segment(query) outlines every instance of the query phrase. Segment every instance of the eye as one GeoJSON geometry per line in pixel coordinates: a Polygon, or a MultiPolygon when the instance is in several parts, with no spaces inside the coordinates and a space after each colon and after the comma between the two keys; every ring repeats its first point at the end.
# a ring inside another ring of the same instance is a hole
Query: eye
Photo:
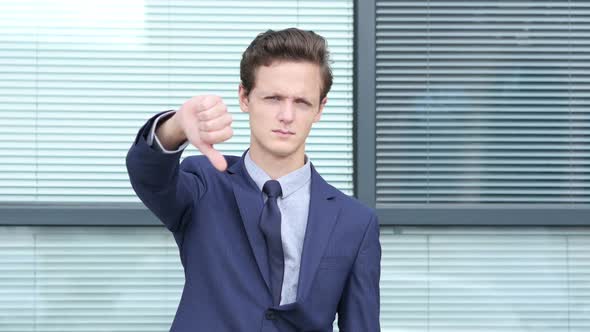
{"type": "Polygon", "coordinates": [[[268,96],[264,98],[267,100],[272,101],[278,101],[281,99],[277,96],[268,96]]]}
{"type": "Polygon", "coordinates": [[[310,104],[308,101],[301,99],[300,99],[296,100],[296,102],[297,104],[302,106],[309,107],[311,106],[311,102],[310,104]]]}

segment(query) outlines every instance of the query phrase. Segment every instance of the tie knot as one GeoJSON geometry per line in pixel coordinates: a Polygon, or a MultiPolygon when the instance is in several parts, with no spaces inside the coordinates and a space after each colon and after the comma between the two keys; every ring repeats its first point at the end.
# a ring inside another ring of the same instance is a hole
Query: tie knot
{"type": "Polygon", "coordinates": [[[263,187],[263,191],[269,198],[272,197],[278,197],[282,195],[282,190],[281,186],[279,182],[275,180],[270,180],[265,183],[263,187]]]}

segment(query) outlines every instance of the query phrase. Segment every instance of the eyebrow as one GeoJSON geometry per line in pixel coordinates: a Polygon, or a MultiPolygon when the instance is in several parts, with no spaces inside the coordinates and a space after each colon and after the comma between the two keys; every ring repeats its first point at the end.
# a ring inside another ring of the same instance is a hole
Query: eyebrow
{"type": "MultiPolygon", "coordinates": [[[[295,102],[302,102],[309,106],[312,106],[312,103],[304,97],[296,97],[294,98],[295,102]]],[[[271,97],[275,96],[281,98],[279,99],[283,99],[287,98],[283,95],[278,93],[272,93],[268,92],[270,93],[265,93],[264,96],[265,99],[271,97]]]]}

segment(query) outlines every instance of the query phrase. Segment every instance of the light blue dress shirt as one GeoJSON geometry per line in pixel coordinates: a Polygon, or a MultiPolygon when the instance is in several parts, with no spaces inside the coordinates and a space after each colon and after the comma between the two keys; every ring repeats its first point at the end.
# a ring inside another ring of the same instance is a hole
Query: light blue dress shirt
{"type": "MultiPolygon", "coordinates": [[[[281,305],[295,302],[297,291],[303,245],[308,219],[311,185],[311,168],[309,160],[306,155],[304,165],[300,168],[277,179],[281,186],[283,194],[277,201],[281,214],[281,234],[284,256],[284,275],[281,296],[281,305]]],[[[254,163],[248,150],[244,161],[247,172],[254,181],[264,197],[264,202],[268,198],[262,191],[263,186],[266,181],[271,180],[270,176],[254,163]]],[[[160,119],[171,115],[174,111],[163,114],[155,120],[148,137],[148,144],[165,153],[176,153],[186,148],[188,142],[183,143],[177,150],[171,151],[164,148],[155,134],[156,127],[160,119]]]]}

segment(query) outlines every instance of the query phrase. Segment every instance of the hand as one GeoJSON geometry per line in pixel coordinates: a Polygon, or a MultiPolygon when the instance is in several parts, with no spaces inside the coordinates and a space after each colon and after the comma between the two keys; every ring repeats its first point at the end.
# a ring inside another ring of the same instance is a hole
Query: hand
{"type": "Polygon", "coordinates": [[[171,119],[182,132],[188,141],[198,149],[201,153],[207,157],[216,169],[223,172],[227,167],[227,163],[222,154],[213,147],[214,144],[220,143],[229,140],[233,135],[233,130],[231,124],[233,120],[231,114],[227,112],[227,107],[219,96],[211,95],[205,95],[203,96],[197,96],[187,100],[171,119]]]}

